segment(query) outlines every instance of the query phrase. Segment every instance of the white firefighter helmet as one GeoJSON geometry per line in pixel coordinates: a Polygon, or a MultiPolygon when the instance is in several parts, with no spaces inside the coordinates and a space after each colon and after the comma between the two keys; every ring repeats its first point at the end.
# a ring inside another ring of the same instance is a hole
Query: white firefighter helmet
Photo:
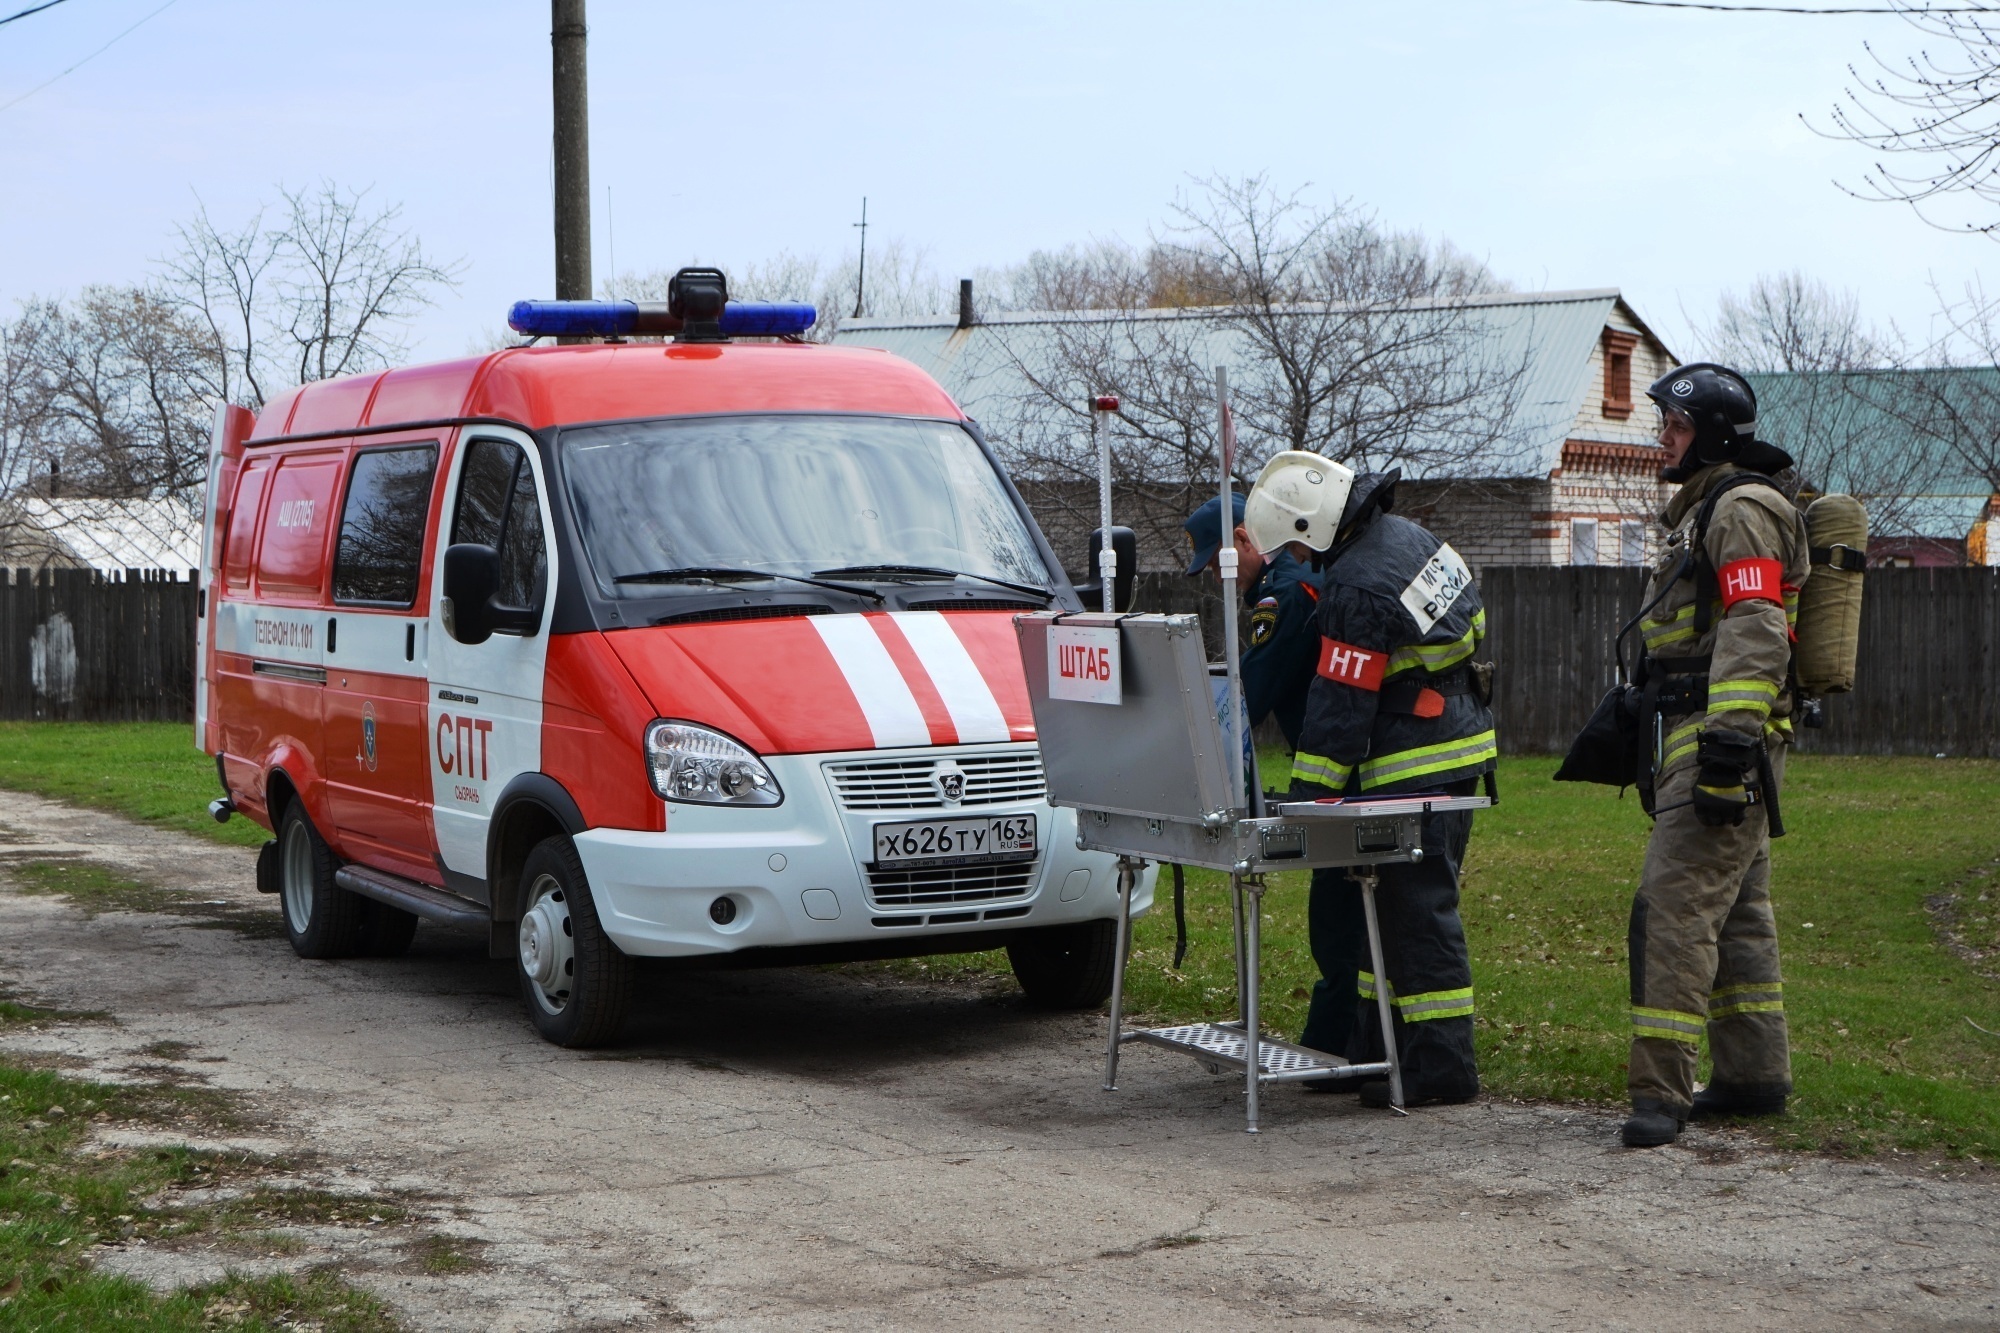
{"type": "Polygon", "coordinates": [[[1298,541],[1318,552],[1332,547],[1352,486],[1355,473],[1342,464],[1305,451],[1283,451],[1272,457],[1260,474],[1246,501],[1244,525],[1257,551],[1268,556],[1289,542],[1298,541]]]}

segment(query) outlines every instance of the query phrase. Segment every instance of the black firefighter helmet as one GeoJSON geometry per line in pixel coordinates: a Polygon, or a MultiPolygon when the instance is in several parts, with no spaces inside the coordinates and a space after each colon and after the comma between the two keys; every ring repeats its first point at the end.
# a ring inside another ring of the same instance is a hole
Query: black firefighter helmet
{"type": "Polygon", "coordinates": [[[1715,363],[1692,363],[1678,367],[1652,384],[1645,392],[1663,411],[1684,415],[1694,427],[1695,440],[1678,465],[1662,471],[1664,480],[1682,482],[1706,467],[1727,462],[1770,475],[1791,466],[1793,461],[1785,451],[1756,437],[1758,418],[1756,396],[1745,378],[1735,370],[1715,363]]]}

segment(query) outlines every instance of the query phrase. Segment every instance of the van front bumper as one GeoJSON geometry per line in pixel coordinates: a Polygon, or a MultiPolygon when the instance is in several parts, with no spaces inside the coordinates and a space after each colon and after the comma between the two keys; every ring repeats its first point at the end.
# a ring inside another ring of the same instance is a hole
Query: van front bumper
{"type": "MultiPolygon", "coordinates": [[[[786,796],[776,808],[740,808],[669,804],[666,832],[594,828],[574,837],[605,932],[622,951],[637,956],[690,957],[762,948],[856,944],[858,954],[889,940],[999,932],[1117,917],[1116,858],[1076,848],[1075,812],[1036,801],[958,809],[858,812],[841,808],[824,773],[834,762],[912,754],[950,756],[962,750],[930,751],[772,757],[767,761],[786,796]],[[1037,816],[1038,854],[1033,864],[1002,867],[988,877],[972,874],[957,900],[913,903],[890,891],[866,869],[874,823],[1025,813],[1037,816]]],[[[1150,908],[1156,871],[1149,866],[1134,891],[1134,915],[1150,908]]]]}

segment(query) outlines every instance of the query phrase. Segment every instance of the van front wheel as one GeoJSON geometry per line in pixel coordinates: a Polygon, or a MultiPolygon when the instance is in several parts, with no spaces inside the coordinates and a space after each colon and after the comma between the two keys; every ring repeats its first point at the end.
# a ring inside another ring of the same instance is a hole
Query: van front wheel
{"type": "Polygon", "coordinates": [[[353,956],[360,949],[364,900],[334,884],[337,860],[311,823],[302,800],[294,799],[285,810],[277,839],[281,906],[288,936],[297,955],[310,959],[329,959],[353,956]]]}
{"type": "Polygon", "coordinates": [[[601,1046],[615,1039],[623,1025],[633,987],[633,964],[603,932],[579,857],[570,839],[558,836],[543,841],[530,854],[523,868],[524,900],[518,931],[518,968],[524,1001],[533,1022],[547,1040],[568,1048],[601,1046]]]}
{"type": "Polygon", "coordinates": [[[1103,1003],[1110,994],[1117,947],[1117,922],[1107,920],[1038,928],[1008,946],[1009,961],[1016,977],[1033,1006],[1046,1009],[1089,1009],[1103,1003]]]}

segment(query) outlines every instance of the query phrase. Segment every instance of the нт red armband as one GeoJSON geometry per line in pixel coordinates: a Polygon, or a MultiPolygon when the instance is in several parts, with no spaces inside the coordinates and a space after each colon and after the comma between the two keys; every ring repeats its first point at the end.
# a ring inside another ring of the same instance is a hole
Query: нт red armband
{"type": "Polygon", "coordinates": [[[1372,692],[1379,692],[1388,656],[1323,637],[1317,673],[1325,678],[1372,692]]]}
{"type": "Polygon", "coordinates": [[[1783,565],[1776,559],[1752,558],[1729,562],[1718,570],[1718,582],[1722,605],[1725,612],[1739,602],[1747,600],[1763,600],[1782,604],[1783,565]]]}

